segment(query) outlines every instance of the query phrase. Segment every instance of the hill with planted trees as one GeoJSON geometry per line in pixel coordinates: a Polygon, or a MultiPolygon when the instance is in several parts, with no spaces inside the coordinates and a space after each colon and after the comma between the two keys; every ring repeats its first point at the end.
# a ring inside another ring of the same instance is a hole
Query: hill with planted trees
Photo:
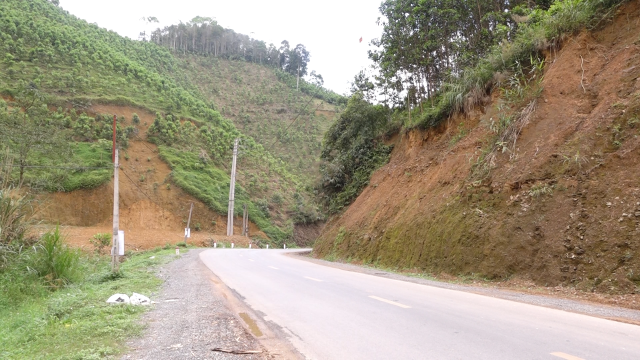
{"type": "Polygon", "coordinates": [[[7,1],[0,3],[0,90],[2,94],[0,121],[2,165],[12,167],[4,172],[3,184],[28,187],[43,201],[39,216],[46,222],[80,226],[102,226],[107,222],[109,201],[111,120],[114,114],[118,119],[117,135],[124,172],[132,190],[124,205],[134,208],[146,202],[159,224],[171,213],[171,228],[180,232],[185,215],[183,209],[189,201],[201,202],[203,210],[197,222],[202,230],[213,234],[221,232],[226,212],[233,141],[238,137],[241,141],[237,195],[238,204],[248,204],[250,220],[257,236],[274,243],[291,242],[294,225],[320,221],[325,217],[314,199],[313,188],[318,176],[309,175],[309,168],[317,168],[322,132],[329,127],[344,99],[321,87],[321,82],[300,79],[297,91],[295,77],[290,70],[292,51],[283,51],[285,64],[263,64],[230,52],[232,47],[225,46],[220,54],[203,53],[196,48],[171,47],[160,41],[132,40],[77,18],[49,1],[7,1]],[[85,195],[105,204],[98,211],[87,202],[79,209],[60,209],[52,199],[81,202],[85,195]]]}

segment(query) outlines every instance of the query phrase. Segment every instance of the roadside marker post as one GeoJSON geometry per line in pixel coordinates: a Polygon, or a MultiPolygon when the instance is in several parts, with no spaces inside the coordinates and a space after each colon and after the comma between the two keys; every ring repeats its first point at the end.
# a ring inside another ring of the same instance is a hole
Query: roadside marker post
{"type": "Polygon", "coordinates": [[[286,249],[286,243],[283,244],[283,249],[286,249]]]}
{"type": "Polygon", "coordinates": [[[269,244],[267,244],[266,247],[266,249],[269,249],[269,244]]]}
{"type": "Polygon", "coordinates": [[[234,246],[234,243],[231,243],[231,247],[233,250],[234,246]]]}
{"type": "Polygon", "coordinates": [[[217,248],[217,244],[218,243],[214,242],[214,247],[213,245],[214,249],[217,248]]]}
{"type": "Polygon", "coordinates": [[[192,202],[190,206],[189,214],[187,223],[187,227],[185,230],[185,236],[184,241],[186,245],[186,243],[188,238],[190,238],[190,222],[194,205],[193,202],[192,202]]]}

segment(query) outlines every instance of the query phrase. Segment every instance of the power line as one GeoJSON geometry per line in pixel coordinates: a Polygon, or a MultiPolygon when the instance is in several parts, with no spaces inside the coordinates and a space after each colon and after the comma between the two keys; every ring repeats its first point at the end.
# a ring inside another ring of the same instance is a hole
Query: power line
{"type": "Polygon", "coordinates": [[[114,167],[77,167],[57,166],[31,165],[27,165],[21,166],[17,164],[13,163],[15,164],[0,164],[1,167],[7,166],[11,166],[17,168],[48,168],[63,169],[78,170],[99,169],[111,169],[114,167]]]}
{"type": "Polygon", "coordinates": [[[159,204],[158,204],[148,195],[137,185],[135,181],[131,179],[127,173],[122,169],[122,173],[127,177],[138,190],[144,195],[153,203],[159,207],[162,208],[159,204]]]}
{"type": "MultiPolygon", "coordinates": [[[[307,107],[309,104],[314,98],[313,96],[310,96],[310,99],[304,107],[297,115],[294,119],[284,131],[284,135],[286,135],[288,131],[291,127],[298,119],[302,113],[307,107]]],[[[273,147],[279,140],[276,136],[276,139],[271,145],[267,151],[271,151],[273,147]]],[[[322,104],[322,100],[319,105],[316,107],[316,111],[322,104]]]]}

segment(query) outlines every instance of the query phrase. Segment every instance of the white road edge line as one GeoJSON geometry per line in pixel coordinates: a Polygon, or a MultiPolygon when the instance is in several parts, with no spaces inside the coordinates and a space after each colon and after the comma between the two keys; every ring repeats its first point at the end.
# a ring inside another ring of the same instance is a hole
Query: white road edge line
{"type": "Polygon", "coordinates": [[[584,359],[568,354],[561,352],[554,352],[549,354],[566,360],[584,360],[584,359]]]}
{"type": "Polygon", "coordinates": [[[323,282],[323,280],[321,280],[310,277],[305,276],[304,278],[318,282],[323,282]]]}
{"type": "Polygon", "coordinates": [[[403,308],[411,308],[411,307],[400,303],[389,300],[375,296],[372,295],[368,297],[382,302],[383,302],[397,306],[403,308]]]}
{"type": "Polygon", "coordinates": [[[270,268],[278,270],[278,268],[271,266],[267,266],[270,268]]]}

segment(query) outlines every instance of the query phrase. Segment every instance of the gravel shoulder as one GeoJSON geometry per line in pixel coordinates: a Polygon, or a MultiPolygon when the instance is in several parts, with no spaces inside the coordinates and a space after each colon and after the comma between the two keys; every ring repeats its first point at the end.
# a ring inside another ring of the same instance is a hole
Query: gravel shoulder
{"type": "MultiPolygon", "coordinates": [[[[453,283],[403,275],[378,269],[352,264],[328,261],[310,257],[308,251],[288,254],[299,259],[348,271],[352,271],[396,280],[409,282],[458,291],[464,291],[492,297],[556,309],[633,324],[640,325],[640,311],[622,307],[601,304],[583,300],[574,300],[569,298],[530,293],[536,289],[502,289],[491,285],[479,286],[453,283]]],[[[558,295],[563,296],[571,296],[566,292],[558,295]]]]}
{"type": "Polygon", "coordinates": [[[243,325],[241,320],[227,305],[227,300],[216,290],[212,274],[199,259],[199,253],[205,249],[191,249],[176,260],[160,268],[157,275],[165,280],[161,292],[150,297],[155,303],[153,309],[144,315],[141,321],[148,325],[142,337],[132,340],[127,344],[132,350],[121,359],[269,359],[274,358],[249,332],[243,325]],[[215,348],[238,350],[260,350],[261,354],[239,355],[211,351],[215,348]]]}

